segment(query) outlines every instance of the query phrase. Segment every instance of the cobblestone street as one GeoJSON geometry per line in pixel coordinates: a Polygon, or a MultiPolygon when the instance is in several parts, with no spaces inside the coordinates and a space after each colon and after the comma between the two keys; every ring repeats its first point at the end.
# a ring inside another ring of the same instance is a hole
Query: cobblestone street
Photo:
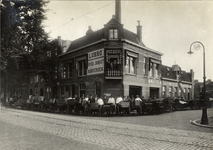
{"type": "Polygon", "coordinates": [[[173,149],[193,149],[191,150],[200,149],[213,149],[213,134],[204,132],[182,130],[178,129],[172,129],[161,127],[148,126],[125,123],[107,121],[94,119],[91,117],[86,118],[82,117],[37,112],[12,109],[1,108],[0,122],[1,126],[0,131],[1,136],[0,141],[0,149],[4,150],[19,149],[91,149],[132,149],[173,149]],[[14,133],[9,131],[15,131],[15,129],[23,131],[20,136],[18,131],[14,133]],[[20,137],[20,140],[11,139],[10,137],[20,137]],[[7,129],[7,126],[12,128],[11,130],[7,129]],[[57,143],[60,143],[56,146],[53,146],[57,143]]]}

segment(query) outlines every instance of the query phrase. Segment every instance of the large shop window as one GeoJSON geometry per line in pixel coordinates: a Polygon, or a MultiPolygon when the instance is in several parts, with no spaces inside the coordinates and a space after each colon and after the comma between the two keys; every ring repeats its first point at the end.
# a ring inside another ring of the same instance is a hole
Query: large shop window
{"type": "Polygon", "coordinates": [[[77,62],[78,76],[82,76],[87,75],[87,67],[86,60],[86,56],[82,56],[84,57],[80,57],[76,59],[77,62]]]}
{"type": "Polygon", "coordinates": [[[106,50],[106,76],[121,76],[121,64],[122,60],[121,57],[122,59],[121,51],[119,50],[106,50]]]}
{"type": "Polygon", "coordinates": [[[126,66],[125,64],[126,73],[135,74],[136,74],[136,70],[138,57],[138,54],[130,52],[127,51],[126,54],[126,66]]]}
{"type": "Polygon", "coordinates": [[[118,39],[118,29],[109,29],[109,39],[118,39]]]}

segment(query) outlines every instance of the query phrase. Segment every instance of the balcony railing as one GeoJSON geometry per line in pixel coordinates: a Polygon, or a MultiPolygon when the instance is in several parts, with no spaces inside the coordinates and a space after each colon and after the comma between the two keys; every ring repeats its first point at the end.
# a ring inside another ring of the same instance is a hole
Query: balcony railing
{"type": "Polygon", "coordinates": [[[106,72],[106,74],[105,78],[108,79],[122,79],[122,77],[121,70],[109,70],[109,68],[106,72]]]}

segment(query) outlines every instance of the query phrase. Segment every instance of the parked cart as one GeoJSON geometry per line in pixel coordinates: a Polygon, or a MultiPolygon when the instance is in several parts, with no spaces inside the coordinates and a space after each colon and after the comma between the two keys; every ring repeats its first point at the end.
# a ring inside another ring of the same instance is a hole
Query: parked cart
{"type": "Polygon", "coordinates": [[[129,114],[130,114],[131,110],[130,109],[130,102],[128,101],[121,101],[121,102],[117,104],[117,110],[118,114],[126,114],[124,113],[129,114]]]}
{"type": "Polygon", "coordinates": [[[98,103],[90,103],[89,112],[90,115],[94,114],[92,113],[100,114],[101,112],[101,106],[100,108],[98,103]]]}

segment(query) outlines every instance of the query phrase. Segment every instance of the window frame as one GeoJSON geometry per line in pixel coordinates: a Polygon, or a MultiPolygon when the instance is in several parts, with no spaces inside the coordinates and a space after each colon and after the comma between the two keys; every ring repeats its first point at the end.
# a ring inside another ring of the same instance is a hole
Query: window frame
{"type": "Polygon", "coordinates": [[[110,28],[109,31],[109,39],[118,39],[118,29],[116,28],[110,28]]]}

